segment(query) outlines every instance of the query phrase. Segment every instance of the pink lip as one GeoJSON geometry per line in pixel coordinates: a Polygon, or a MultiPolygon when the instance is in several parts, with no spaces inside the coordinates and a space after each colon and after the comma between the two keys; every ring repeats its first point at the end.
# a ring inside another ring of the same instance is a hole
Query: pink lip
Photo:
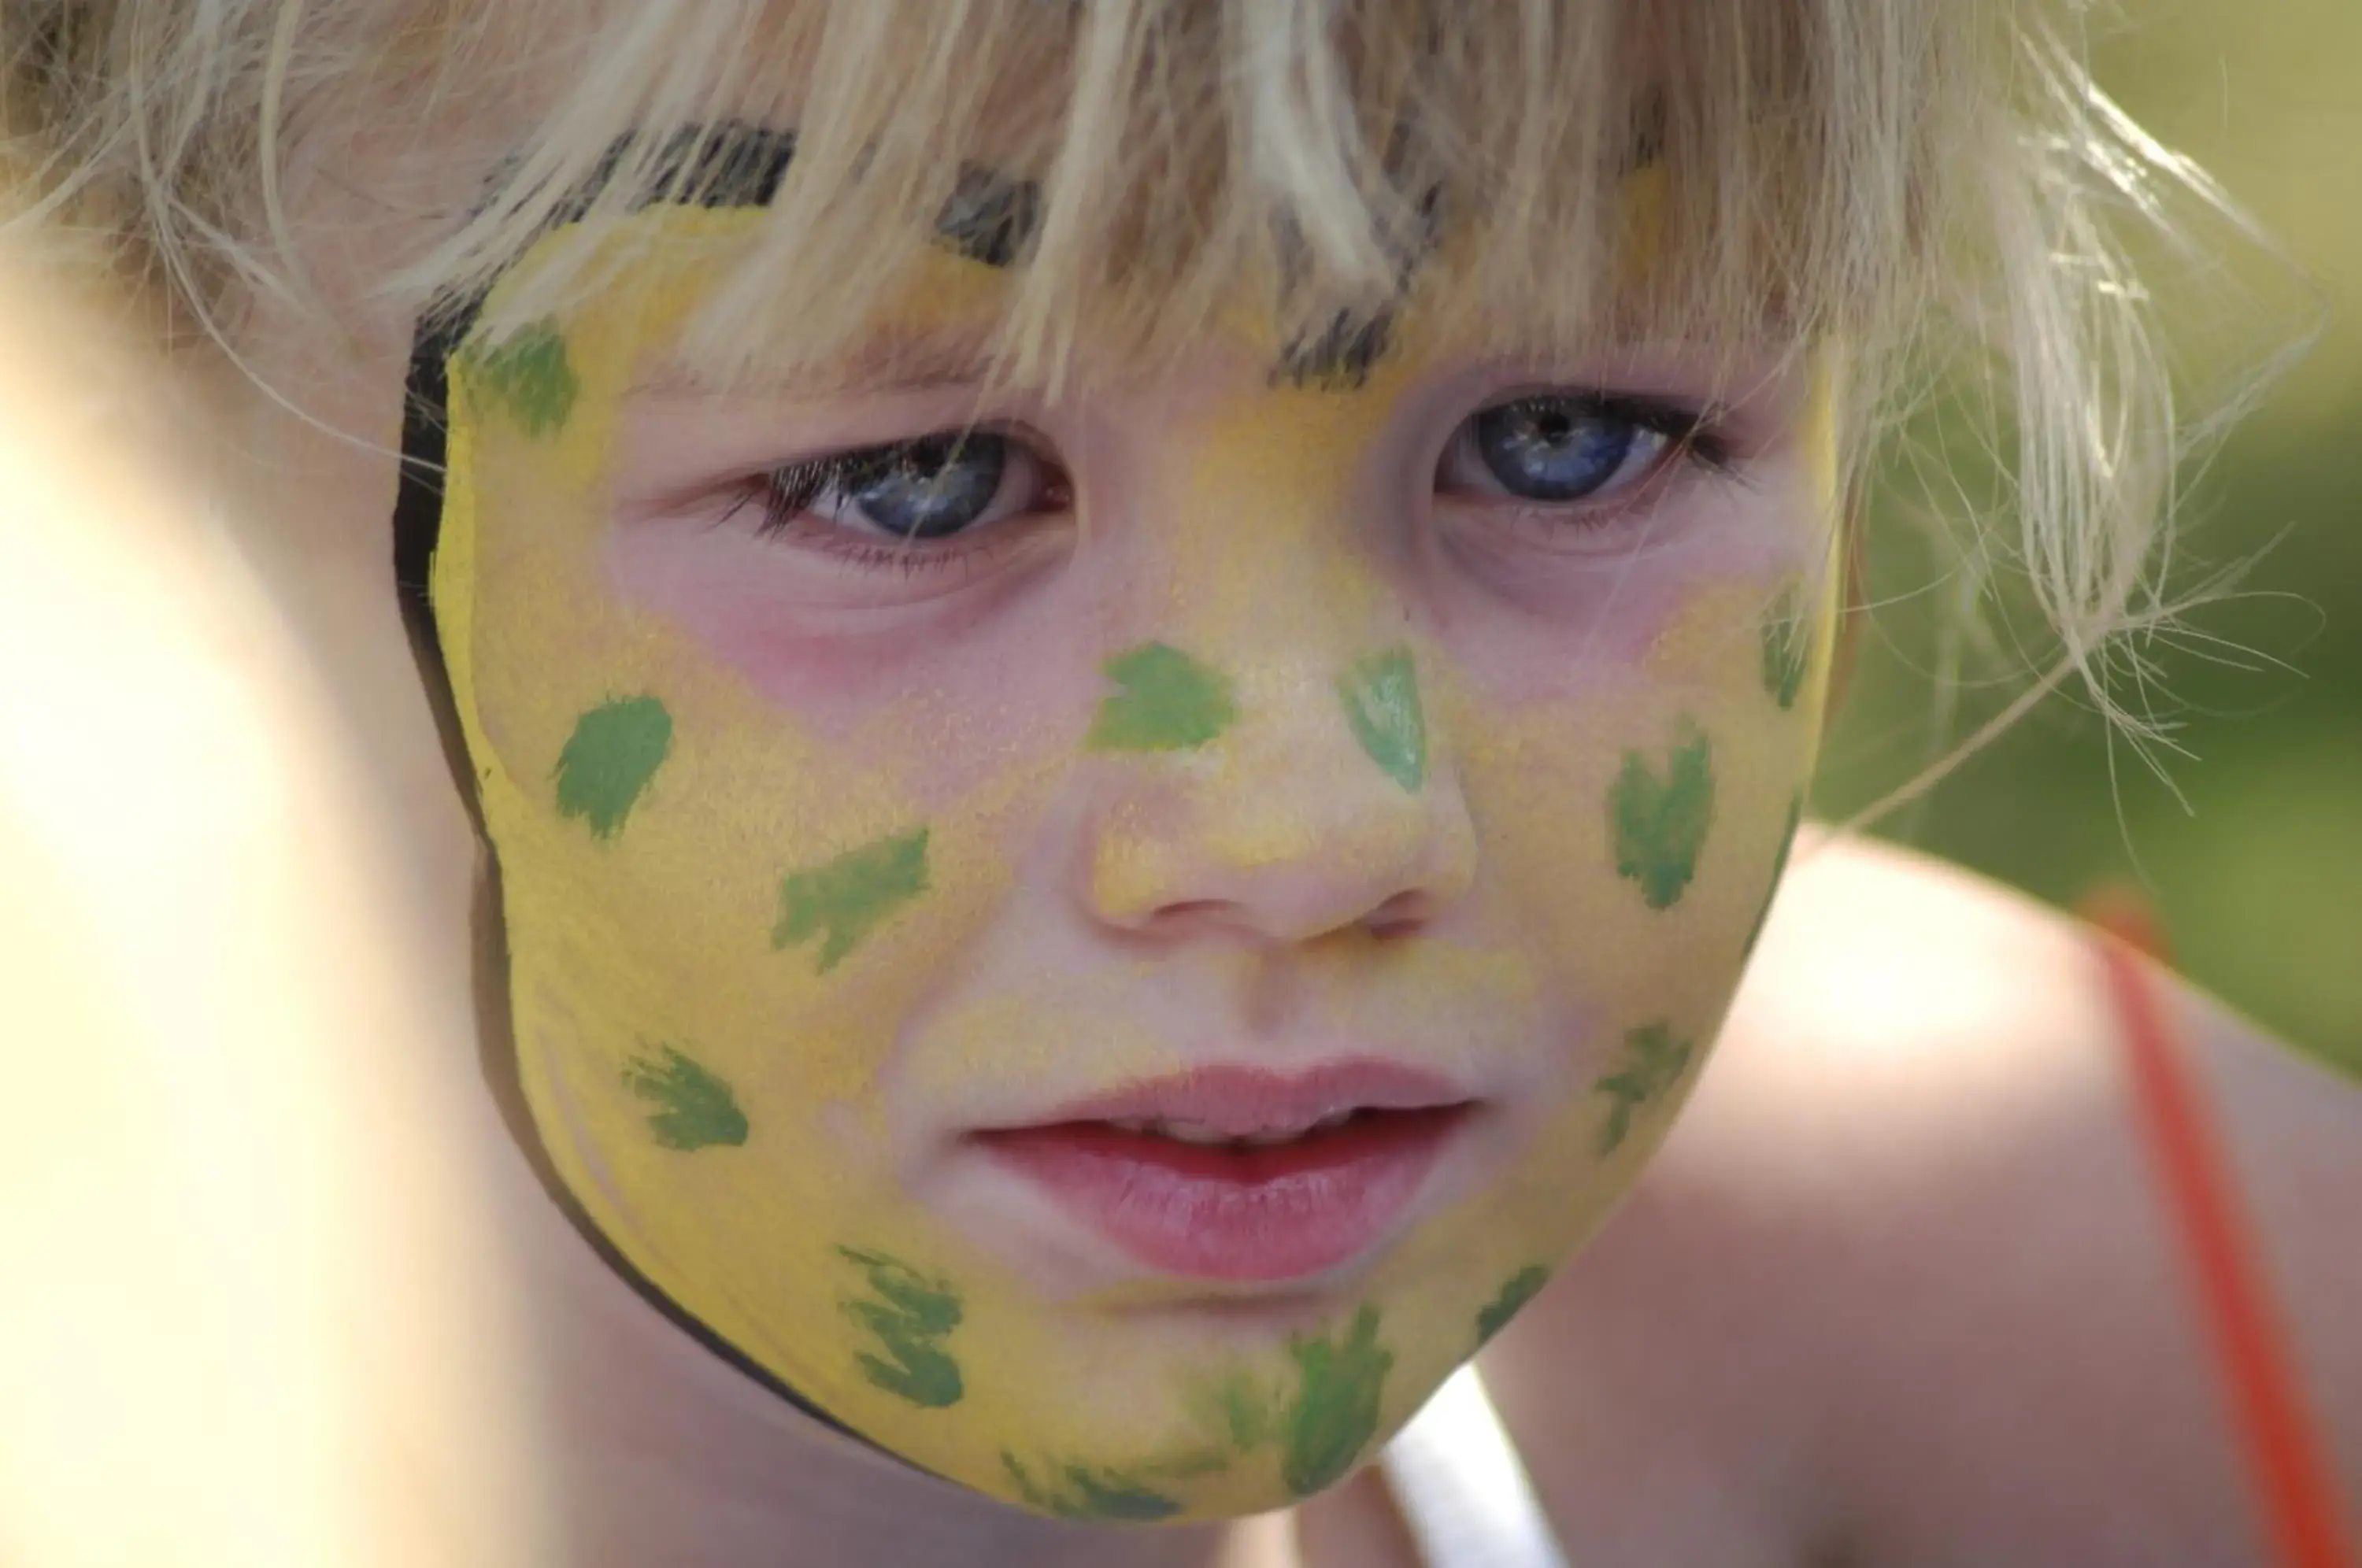
{"type": "Polygon", "coordinates": [[[1228,1282],[1268,1282],[1302,1277],[1340,1265],[1381,1242],[1407,1208],[1453,1134],[1474,1108],[1469,1097],[1446,1078],[1388,1063],[1355,1059],[1291,1077],[1252,1067],[1216,1067],[1128,1087],[1058,1108],[1037,1125],[978,1132],[975,1142],[1133,1259],[1163,1273],[1228,1282]],[[1227,1138],[1294,1133],[1288,1141],[1253,1147],[1196,1143],[1110,1125],[1115,1121],[1159,1121],[1197,1124],[1227,1138]],[[1338,1128],[1309,1131],[1314,1121],[1356,1112],[1338,1128]]]}

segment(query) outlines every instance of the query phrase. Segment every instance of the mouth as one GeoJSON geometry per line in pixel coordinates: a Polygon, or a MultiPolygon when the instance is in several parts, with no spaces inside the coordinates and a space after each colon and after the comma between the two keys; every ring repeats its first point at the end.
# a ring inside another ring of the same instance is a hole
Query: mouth
{"type": "Polygon", "coordinates": [[[1131,1086],[1058,1109],[1038,1124],[979,1131],[969,1138],[1061,1210],[1142,1265],[1166,1275],[1229,1283],[1267,1283],[1302,1278],[1340,1266],[1380,1244],[1396,1231],[1433,1167],[1477,1110],[1475,1102],[1447,1079],[1386,1062],[1347,1061],[1293,1077],[1249,1067],[1217,1067],[1131,1086]]]}

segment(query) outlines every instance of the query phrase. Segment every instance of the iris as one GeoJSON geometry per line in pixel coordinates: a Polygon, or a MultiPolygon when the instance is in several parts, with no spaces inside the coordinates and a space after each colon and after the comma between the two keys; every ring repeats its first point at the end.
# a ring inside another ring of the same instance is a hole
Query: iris
{"type": "Polygon", "coordinates": [[[1473,433],[1477,455],[1504,491],[1521,499],[1545,502],[1576,501],[1599,491],[1624,471],[1637,454],[1652,458],[1665,437],[1628,419],[1613,416],[1587,399],[1565,396],[1533,396],[1500,404],[1476,414],[1473,433]]]}
{"type": "Polygon", "coordinates": [[[1008,443],[991,433],[970,432],[933,436],[853,456],[832,485],[844,508],[882,534],[904,540],[932,540],[951,536],[978,523],[1000,493],[1009,464],[1008,443]]]}

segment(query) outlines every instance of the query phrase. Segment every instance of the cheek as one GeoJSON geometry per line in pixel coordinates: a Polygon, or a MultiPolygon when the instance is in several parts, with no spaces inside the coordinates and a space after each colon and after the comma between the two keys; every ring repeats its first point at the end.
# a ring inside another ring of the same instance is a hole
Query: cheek
{"type": "Polygon", "coordinates": [[[908,574],[844,566],[758,535],[753,516],[721,522],[645,521],[617,525],[602,547],[601,590],[694,646],[718,680],[735,681],[771,709],[830,740],[916,731],[937,738],[925,751],[929,758],[994,756],[1047,746],[1087,708],[1097,678],[1070,592],[1056,578],[1060,541],[1020,539],[1008,559],[919,565],[908,574]]]}
{"type": "Polygon", "coordinates": [[[484,743],[476,760],[502,865],[518,983],[573,998],[571,1027],[602,1043],[564,1068],[621,1143],[647,1143],[635,1067],[650,1041],[678,1048],[730,1087],[745,1116],[813,1123],[815,1105],[868,1103],[900,1023],[1008,894],[1013,844],[1040,812],[1090,709],[1078,696],[998,681],[992,661],[950,660],[959,678],[916,683],[923,693],[798,704],[716,657],[705,638],[611,591],[603,516],[546,453],[494,436],[492,450],[454,486],[480,520],[469,627],[474,708],[484,743]]]}
{"type": "Polygon", "coordinates": [[[1506,707],[1596,700],[1603,690],[1639,685],[1711,687],[1744,682],[1744,669],[1725,656],[1753,644],[1766,620],[1795,615],[1783,602],[1800,585],[1826,580],[1832,568],[1831,513],[1807,464],[1791,455],[1761,461],[1742,483],[1726,477],[1691,477],[1656,510],[1636,522],[1601,525],[1612,532],[1587,537],[1578,524],[1562,536],[1526,525],[1466,524],[1459,569],[1438,569],[1437,617],[1457,665],[1487,701],[1506,707]]]}
{"type": "Polygon", "coordinates": [[[1734,978],[1816,745],[1818,711],[1766,660],[1767,636],[1785,626],[1779,578],[1727,580],[1668,592],[1637,657],[1563,657],[1557,667],[1485,668],[1440,694],[1496,906],[1564,986],[1597,1003],[1617,1030],[1665,1014],[1700,1030],[1710,1027],[1734,978]]]}

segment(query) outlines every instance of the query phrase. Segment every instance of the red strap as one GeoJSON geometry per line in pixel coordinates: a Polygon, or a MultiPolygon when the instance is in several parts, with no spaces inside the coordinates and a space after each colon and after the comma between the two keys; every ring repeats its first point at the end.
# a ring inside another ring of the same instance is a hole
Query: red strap
{"type": "Polygon", "coordinates": [[[2265,1507],[2282,1568],[2352,1568],[2356,1561],[2320,1439],[2296,1386],[2290,1356],[2222,1153],[2142,955],[2160,950],[2154,924],[2138,904],[2113,898],[2087,911],[2106,934],[2093,940],[2128,1050],[2142,1128],[2157,1163],[2197,1282],[2209,1331],[2231,1395],[2253,1483],[2265,1507]]]}

